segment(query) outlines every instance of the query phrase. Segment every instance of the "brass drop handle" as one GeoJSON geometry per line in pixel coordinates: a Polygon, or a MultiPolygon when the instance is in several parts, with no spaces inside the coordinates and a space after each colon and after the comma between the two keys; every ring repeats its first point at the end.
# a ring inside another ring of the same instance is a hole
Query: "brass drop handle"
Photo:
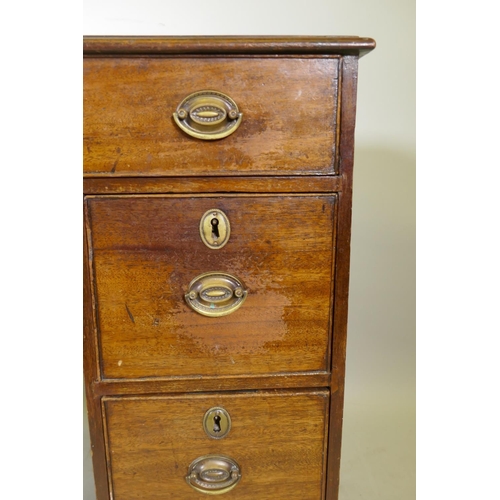
{"type": "Polygon", "coordinates": [[[202,315],[212,317],[219,317],[227,315],[239,309],[247,297],[248,291],[242,281],[234,276],[221,272],[208,272],[200,275],[193,279],[189,285],[185,297],[186,302],[193,310],[202,315]]]}
{"type": "Polygon", "coordinates": [[[243,114],[239,112],[238,107],[233,99],[223,93],[211,90],[203,90],[189,95],[182,100],[173,114],[174,120],[181,130],[193,137],[205,140],[214,140],[224,138],[235,132],[241,123],[243,114]]]}
{"type": "Polygon", "coordinates": [[[207,455],[198,458],[190,464],[186,478],[187,483],[193,488],[199,492],[213,495],[222,494],[227,492],[234,488],[241,478],[241,471],[239,466],[234,459],[221,455],[207,455]]]}

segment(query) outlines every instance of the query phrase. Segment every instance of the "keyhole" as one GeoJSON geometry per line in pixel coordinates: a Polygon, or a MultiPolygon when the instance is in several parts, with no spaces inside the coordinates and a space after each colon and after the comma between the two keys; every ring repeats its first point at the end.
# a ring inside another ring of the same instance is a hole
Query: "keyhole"
{"type": "Polygon", "coordinates": [[[214,426],[213,431],[214,433],[218,433],[221,431],[220,422],[221,418],[219,415],[215,415],[217,416],[214,416],[214,426]]]}
{"type": "Polygon", "coordinates": [[[212,229],[212,235],[214,239],[218,239],[219,237],[219,231],[218,229],[219,221],[217,218],[213,218],[211,221],[212,229]]]}

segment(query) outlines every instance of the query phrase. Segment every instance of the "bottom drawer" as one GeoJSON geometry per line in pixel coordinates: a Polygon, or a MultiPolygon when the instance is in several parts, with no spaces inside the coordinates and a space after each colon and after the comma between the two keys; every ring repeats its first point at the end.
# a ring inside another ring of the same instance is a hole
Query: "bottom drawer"
{"type": "Polygon", "coordinates": [[[305,392],[254,392],[184,395],[178,396],[103,397],[110,486],[113,500],[183,500],[206,498],[207,493],[201,493],[191,486],[214,494],[226,491],[224,498],[258,500],[318,500],[324,498],[324,487],[329,394],[327,390],[305,392]],[[199,457],[203,458],[191,471],[190,467],[199,457]],[[205,428],[216,438],[210,437],[205,428]],[[228,429],[227,435],[219,438],[228,429]]]}

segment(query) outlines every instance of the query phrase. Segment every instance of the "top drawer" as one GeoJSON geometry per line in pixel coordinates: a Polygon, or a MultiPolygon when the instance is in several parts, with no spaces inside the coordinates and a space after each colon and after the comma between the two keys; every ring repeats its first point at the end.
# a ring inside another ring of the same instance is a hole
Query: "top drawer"
{"type": "Polygon", "coordinates": [[[304,57],[270,58],[225,57],[209,58],[86,57],[84,61],[84,172],[87,177],[106,176],[152,176],[289,175],[334,174],[335,166],[339,57],[304,57]],[[230,136],[216,140],[205,140],[191,137],[181,130],[174,121],[173,113],[186,96],[202,90],[213,90],[224,93],[234,100],[243,116],[239,128],[230,136]]]}

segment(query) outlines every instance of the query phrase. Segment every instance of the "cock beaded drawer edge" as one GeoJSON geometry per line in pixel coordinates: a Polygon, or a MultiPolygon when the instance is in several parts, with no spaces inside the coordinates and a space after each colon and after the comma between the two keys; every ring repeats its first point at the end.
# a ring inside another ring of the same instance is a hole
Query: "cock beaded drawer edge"
{"type": "Polygon", "coordinates": [[[353,158],[358,59],[376,46],[372,39],[353,37],[85,37],[84,52],[84,370],[97,500],[187,500],[222,494],[227,499],[313,500],[338,498],[347,321],[353,158]]]}

